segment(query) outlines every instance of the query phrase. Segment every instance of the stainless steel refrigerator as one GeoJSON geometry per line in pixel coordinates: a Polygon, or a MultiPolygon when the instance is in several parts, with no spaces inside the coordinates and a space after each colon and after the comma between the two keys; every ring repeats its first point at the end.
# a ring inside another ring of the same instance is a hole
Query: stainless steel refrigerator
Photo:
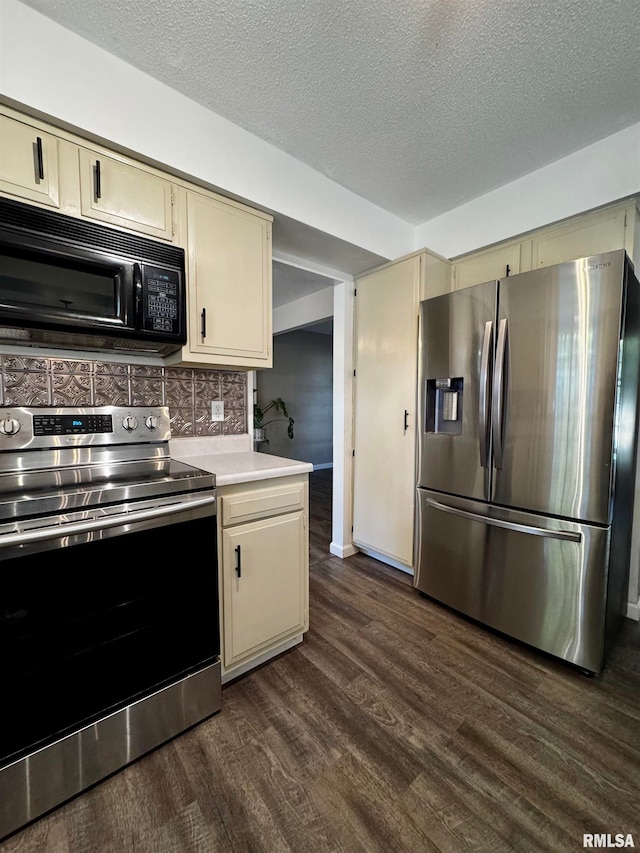
{"type": "Polygon", "coordinates": [[[505,634],[593,673],[599,672],[626,609],[638,427],[637,405],[639,372],[640,286],[625,252],[617,251],[512,276],[429,299],[421,303],[416,560],[415,587],[425,594],[505,634]]]}

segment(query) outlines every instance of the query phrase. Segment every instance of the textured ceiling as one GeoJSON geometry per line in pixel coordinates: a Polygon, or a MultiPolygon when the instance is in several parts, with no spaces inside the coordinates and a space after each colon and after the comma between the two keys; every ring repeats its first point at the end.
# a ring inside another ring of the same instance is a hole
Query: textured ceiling
{"type": "Polygon", "coordinates": [[[332,0],[50,0],[22,0],[26,4],[295,157],[359,195],[416,225],[640,120],[640,0],[332,0]]]}

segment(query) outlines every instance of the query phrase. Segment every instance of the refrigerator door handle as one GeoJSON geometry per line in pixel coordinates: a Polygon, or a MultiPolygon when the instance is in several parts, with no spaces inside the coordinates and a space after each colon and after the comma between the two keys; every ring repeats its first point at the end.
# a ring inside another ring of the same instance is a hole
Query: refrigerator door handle
{"type": "Polygon", "coordinates": [[[488,320],[485,324],[481,360],[479,390],[479,440],[480,462],[481,467],[486,467],[488,460],[489,431],[490,377],[490,362],[493,338],[493,322],[488,320]]]}
{"type": "Polygon", "coordinates": [[[545,529],[489,517],[446,505],[427,497],[426,503],[430,506],[435,509],[490,525],[518,532],[550,538],[571,541],[579,543],[582,541],[582,534],[578,532],[545,529]]]}
{"type": "Polygon", "coordinates": [[[503,414],[504,379],[507,336],[507,319],[503,318],[500,322],[498,334],[496,357],[495,377],[493,393],[492,427],[494,454],[494,464],[497,469],[501,469],[503,465],[503,414]]]}

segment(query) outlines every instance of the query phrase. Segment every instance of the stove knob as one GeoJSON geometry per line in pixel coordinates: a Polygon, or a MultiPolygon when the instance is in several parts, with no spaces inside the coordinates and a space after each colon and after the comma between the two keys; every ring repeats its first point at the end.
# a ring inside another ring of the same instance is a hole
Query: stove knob
{"type": "Polygon", "coordinates": [[[12,418],[8,417],[0,421],[0,434],[9,435],[7,436],[14,435],[19,432],[21,427],[20,422],[12,418]]]}
{"type": "Polygon", "coordinates": [[[160,421],[159,417],[155,416],[146,417],[144,422],[146,427],[150,430],[154,430],[158,428],[160,421]]]}
{"type": "Polygon", "coordinates": [[[126,431],[132,431],[136,429],[138,425],[138,422],[136,418],[132,416],[126,416],[123,420],[122,425],[126,431]]]}

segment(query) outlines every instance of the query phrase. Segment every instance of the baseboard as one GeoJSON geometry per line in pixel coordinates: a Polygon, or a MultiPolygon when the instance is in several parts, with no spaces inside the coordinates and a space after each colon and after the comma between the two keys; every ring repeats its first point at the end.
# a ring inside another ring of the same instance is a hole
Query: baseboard
{"type": "Polygon", "coordinates": [[[640,621],[640,597],[637,602],[627,602],[627,612],[626,617],[635,621],[640,621]]]}
{"type": "Polygon", "coordinates": [[[373,550],[358,546],[358,550],[370,557],[386,564],[390,566],[413,576],[414,572],[413,568],[392,558],[373,550]]]}
{"type": "Polygon", "coordinates": [[[290,639],[281,643],[268,651],[251,659],[246,663],[233,667],[228,671],[223,671],[221,681],[223,685],[252,670],[276,656],[286,651],[303,642],[304,635],[302,633],[290,639]]]}
{"type": "Polygon", "coordinates": [[[331,542],[329,549],[330,553],[342,559],[352,556],[358,553],[359,549],[352,544],[344,546],[340,546],[333,542],[331,542]]]}
{"type": "Polygon", "coordinates": [[[333,468],[333,462],[332,462],[327,463],[313,464],[313,470],[315,471],[317,470],[333,468]]]}

